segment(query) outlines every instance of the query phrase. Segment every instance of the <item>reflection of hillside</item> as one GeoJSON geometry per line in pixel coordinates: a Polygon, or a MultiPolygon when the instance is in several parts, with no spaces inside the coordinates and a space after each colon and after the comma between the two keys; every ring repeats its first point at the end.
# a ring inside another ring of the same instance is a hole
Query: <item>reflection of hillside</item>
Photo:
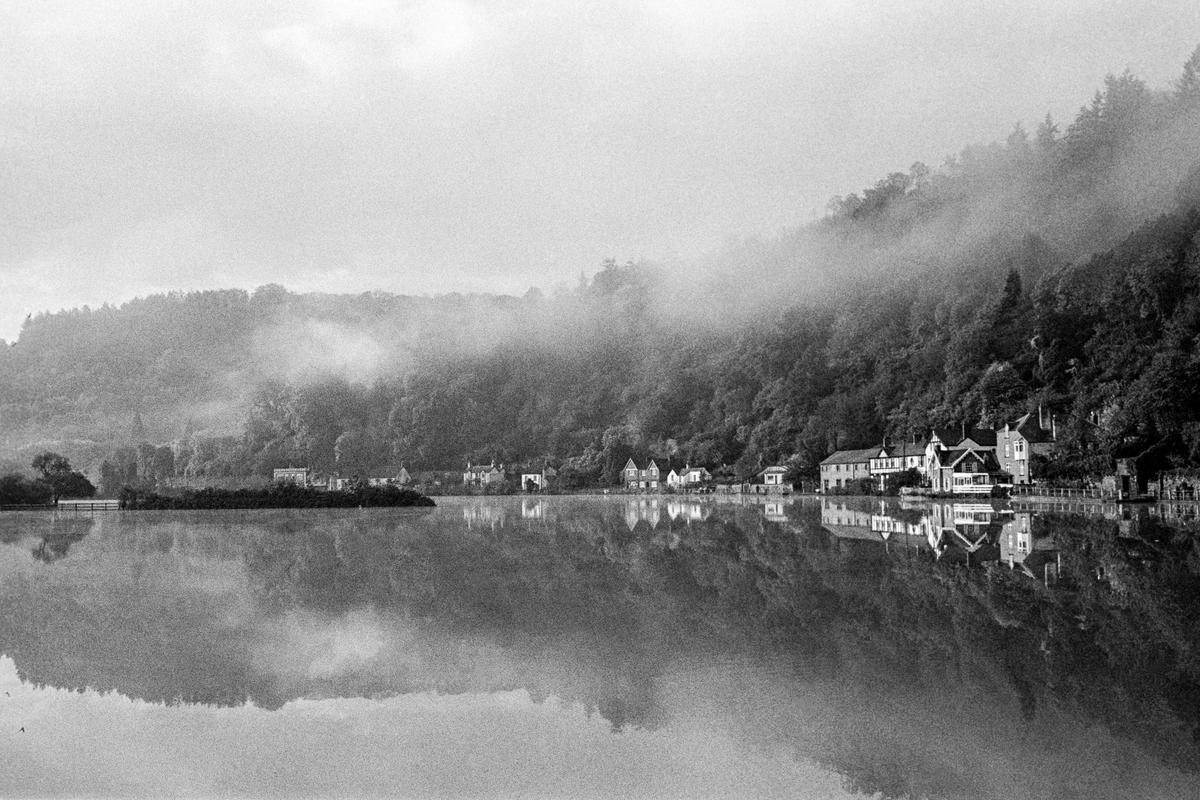
{"type": "MultiPolygon", "coordinates": [[[[1188,540],[1157,531],[1157,538],[1133,537],[1113,523],[1075,518],[1050,521],[949,504],[928,512],[889,505],[790,506],[781,525],[759,507],[708,505],[703,520],[670,512],[669,504],[546,500],[537,517],[525,516],[526,498],[499,502],[486,525],[468,527],[463,508],[449,506],[427,515],[351,511],[313,516],[283,511],[243,515],[136,515],[75,544],[69,557],[49,566],[26,560],[22,574],[0,586],[2,605],[17,611],[0,617],[0,650],[13,656],[25,679],[66,687],[114,688],[138,698],[276,706],[296,696],[366,696],[431,689],[449,693],[515,688],[584,702],[618,725],[657,726],[665,721],[658,695],[660,680],[678,666],[728,654],[786,664],[789,683],[817,681],[931,702],[1018,708],[1031,719],[1048,704],[1106,725],[1189,769],[1199,764],[1192,733],[1200,725],[1198,637],[1193,625],[1200,601],[1188,540]],[[1031,558],[1052,551],[1063,576],[1047,589],[1031,558]],[[954,552],[937,558],[935,530],[954,552]],[[1019,537],[1030,522],[1023,558],[1019,537]]],[[[833,749],[821,757],[844,771],[856,769],[849,754],[833,749]]]]}

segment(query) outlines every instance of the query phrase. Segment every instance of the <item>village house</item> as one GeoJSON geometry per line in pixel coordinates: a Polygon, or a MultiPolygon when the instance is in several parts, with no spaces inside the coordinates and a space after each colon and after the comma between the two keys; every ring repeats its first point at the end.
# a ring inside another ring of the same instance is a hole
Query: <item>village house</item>
{"type": "Polygon", "coordinates": [[[755,476],[755,482],[747,481],[733,486],[734,493],[741,494],[792,494],[792,484],[784,482],[784,477],[787,473],[787,467],[768,467],[755,476]]]}
{"type": "Polygon", "coordinates": [[[978,451],[994,451],[996,447],[996,432],[988,429],[973,429],[969,431],[964,428],[958,431],[950,429],[933,429],[924,448],[924,476],[932,476],[934,470],[941,466],[939,454],[951,449],[958,450],[968,449],[978,451]]]}
{"type": "Polygon", "coordinates": [[[273,482],[278,483],[291,483],[299,486],[306,487],[311,484],[311,470],[305,467],[289,467],[287,468],[277,468],[273,470],[273,482]]]}
{"type": "Polygon", "coordinates": [[[990,495],[995,487],[1010,485],[1011,476],[1001,470],[992,450],[957,447],[953,449],[936,451],[933,466],[929,473],[930,485],[934,492],[944,494],[990,495]]]}
{"type": "Polygon", "coordinates": [[[819,464],[821,479],[820,491],[824,493],[857,488],[861,480],[869,480],[871,476],[870,465],[871,459],[880,457],[884,452],[882,447],[836,451],[819,464]]]}
{"type": "Polygon", "coordinates": [[[660,469],[653,459],[643,468],[639,468],[633,458],[629,458],[622,472],[622,483],[626,489],[638,490],[643,489],[658,490],[662,477],[660,469]]]}
{"type": "Polygon", "coordinates": [[[1011,474],[1013,485],[1032,483],[1031,459],[1032,455],[1047,455],[1053,447],[1056,433],[1052,414],[1048,426],[1042,421],[1040,408],[1038,418],[1034,419],[1032,413],[1028,413],[997,431],[996,453],[1001,469],[1011,474]]]}
{"type": "Polygon", "coordinates": [[[926,445],[913,442],[891,445],[884,445],[878,455],[870,459],[869,468],[872,478],[876,479],[877,487],[881,492],[886,489],[887,476],[902,473],[910,469],[915,469],[923,476],[927,474],[926,465],[926,445]]]}
{"type": "Polygon", "coordinates": [[[463,473],[463,485],[470,487],[484,487],[502,482],[505,478],[504,465],[495,465],[494,461],[486,465],[472,465],[469,461],[463,473]]]}
{"type": "Polygon", "coordinates": [[[709,471],[703,467],[693,467],[689,465],[677,472],[679,484],[677,485],[684,490],[691,490],[705,485],[711,483],[713,477],[709,471]]]}

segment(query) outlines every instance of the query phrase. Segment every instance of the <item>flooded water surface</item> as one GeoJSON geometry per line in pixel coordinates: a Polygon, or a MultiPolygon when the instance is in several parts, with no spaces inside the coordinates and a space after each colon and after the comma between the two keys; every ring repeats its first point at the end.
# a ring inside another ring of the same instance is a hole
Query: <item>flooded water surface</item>
{"type": "Polygon", "coordinates": [[[561,498],[446,498],[429,511],[110,512],[84,516],[5,512],[0,523],[0,796],[155,796],[1180,798],[1200,796],[1200,549],[1188,523],[1121,509],[1034,513],[988,504],[912,503],[847,498],[746,504],[665,497],[561,498]]]}

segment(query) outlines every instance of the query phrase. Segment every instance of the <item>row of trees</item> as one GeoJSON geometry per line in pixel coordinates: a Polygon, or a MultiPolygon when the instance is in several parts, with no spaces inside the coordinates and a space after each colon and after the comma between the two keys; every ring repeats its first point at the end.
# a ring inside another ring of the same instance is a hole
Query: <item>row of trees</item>
{"type": "Polygon", "coordinates": [[[44,505],[57,502],[61,498],[84,498],[93,496],[97,490],[82,473],[73,469],[67,459],[56,453],[47,451],[34,458],[30,466],[38,473],[38,477],[32,478],[19,473],[10,473],[0,477],[0,505],[44,505]]]}

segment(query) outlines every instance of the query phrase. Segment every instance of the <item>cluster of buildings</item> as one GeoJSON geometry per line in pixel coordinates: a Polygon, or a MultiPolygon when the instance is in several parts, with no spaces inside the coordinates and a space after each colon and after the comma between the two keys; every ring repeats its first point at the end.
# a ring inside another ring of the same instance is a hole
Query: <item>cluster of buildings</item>
{"type": "MultiPolygon", "coordinates": [[[[890,479],[912,470],[918,474],[920,486],[931,494],[989,496],[995,489],[1030,484],[1032,456],[1048,454],[1055,443],[1054,420],[1039,413],[1025,415],[1001,428],[952,431],[935,429],[922,441],[878,445],[870,448],[835,451],[820,463],[820,494],[857,493],[872,489],[884,492],[890,479]]],[[[720,484],[706,467],[659,465],[654,458],[640,464],[630,457],[621,471],[621,487],[627,491],[646,492],[790,494],[793,486],[785,482],[786,467],[775,465],[762,469],[752,481],[720,484]]],[[[492,461],[486,464],[467,463],[461,477],[464,488],[484,490],[515,478],[521,492],[542,492],[552,487],[557,474],[553,467],[527,468],[518,473],[492,461]]],[[[317,475],[302,466],[274,470],[273,480],[324,490],[346,490],[364,476],[317,475]]],[[[364,477],[371,486],[412,484],[413,478],[403,466],[381,468],[364,477]]]]}
{"type": "Polygon", "coordinates": [[[622,487],[632,491],[652,491],[669,490],[683,492],[712,492],[717,491],[774,494],[789,494],[792,487],[783,481],[788,468],[780,466],[769,466],[758,473],[755,481],[738,484],[718,484],[709,470],[701,466],[670,467],[666,473],[652,458],[641,467],[630,457],[622,470],[622,487]]]}
{"type": "Polygon", "coordinates": [[[998,429],[964,429],[957,433],[934,429],[924,441],[890,445],[886,443],[871,448],[836,451],[821,462],[819,492],[824,493],[859,492],[869,483],[882,492],[890,478],[914,469],[920,477],[920,484],[934,494],[957,495],[991,495],[994,489],[1030,484],[1032,456],[1049,454],[1054,444],[1056,432],[1052,415],[1047,420],[1040,412],[1036,415],[1029,413],[998,429]]]}
{"type": "Polygon", "coordinates": [[[318,474],[308,467],[296,467],[278,468],[273,470],[273,481],[277,483],[288,483],[322,491],[346,491],[362,480],[368,485],[377,487],[388,486],[407,486],[413,482],[412,477],[405,467],[401,466],[385,466],[371,472],[364,476],[342,476],[335,473],[327,475],[318,474]]]}
{"type": "MultiPolygon", "coordinates": [[[[486,465],[468,463],[462,475],[463,486],[482,489],[492,485],[497,485],[509,478],[504,463],[498,465],[493,461],[486,465]]],[[[553,467],[545,466],[538,470],[528,469],[519,473],[519,488],[523,491],[538,492],[546,490],[557,475],[556,471],[553,467]]]]}

